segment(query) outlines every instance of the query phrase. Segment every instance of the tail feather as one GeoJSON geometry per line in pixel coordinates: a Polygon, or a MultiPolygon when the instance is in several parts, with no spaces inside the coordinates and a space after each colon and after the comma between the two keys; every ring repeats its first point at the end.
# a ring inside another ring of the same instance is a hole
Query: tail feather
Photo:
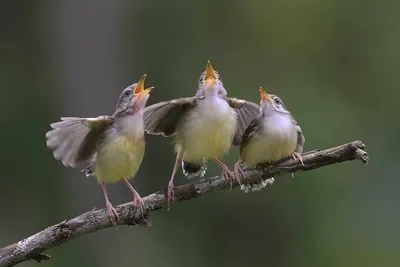
{"type": "Polygon", "coordinates": [[[94,170],[94,165],[89,165],[83,169],[82,170],[83,174],[84,172],[86,176],[89,177],[89,176],[93,176],[95,175],[94,170]]]}
{"type": "Polygon", "coordinates": [[[201,160],[203,161],[195,162],[190,162],[182,161],[182,166],[183,174],[189,179],[199,176],[200,176],[201,179],[205,174],[207,169],[207,161],[205,160],[201,160]]]}

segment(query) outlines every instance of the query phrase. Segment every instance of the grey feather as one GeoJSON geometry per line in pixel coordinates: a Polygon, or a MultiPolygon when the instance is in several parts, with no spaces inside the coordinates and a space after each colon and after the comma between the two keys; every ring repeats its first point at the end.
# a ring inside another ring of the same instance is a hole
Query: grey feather
{"type": "Polygon", "coordinates": [[[305,141],[305,137],[303,133],[302,132],[301,128],[294,119],[293,119],[296,124],[297,138],[297,144],[295,152],[302,153],[305,141]]]}
{"type": "Polygon", "coordinates": [[[144,119],[145,129],[148,134],[170,136],[175,134],[177,130],[177,127],[186,114],[190,110],[196,106],[196,99],[193,97],[188,97],[154,104],[145,108],[144,113],[144,119]]]}
{"type": "Polygon", "coordinates": [[[255,118],[259,115],[259,106],[256,104],[252,102],[247,101],[234,98],[228,98],[227,100],[229,104],[232,108],[234,108],[237,113],[238,116],[237,127],[233,142],[234,147],[235,146],[240,146],[242,138],[242,137],[248,126],[252,121],[255,118]]]}
{"type": "Polygon", "coordinates": [[[113,119],[109,116],[102,116],[97,118],[62,117],[60,122],[52,123],[50,126],[54,129],[46,133],[47,142],[46,143],[49,148],[53,150],[54,159],[60,160],[66,166],[75,168],[90,164],[91,161],[95,152],[96,145],[98,144],[98,136],[113,123],[113,119]]]}
{"type": "Polygon", "coordinates": [[[240,142],[240,154],[241,154],[243,149],[257,134],[260,128],[260,123],[262,119],[262,116],[257,116],[256,118],[251,121],[251,122],[245,130],[240,142]]]}

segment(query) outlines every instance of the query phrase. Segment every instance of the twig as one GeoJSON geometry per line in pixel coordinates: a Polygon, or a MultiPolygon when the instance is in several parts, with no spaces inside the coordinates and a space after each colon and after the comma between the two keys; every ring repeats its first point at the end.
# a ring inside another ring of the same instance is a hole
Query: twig
{"type": "MultiPolygon", "coordinates": [[[[16,243],[0,249],[0,267],[13,266],[23,261],[32,260],[40,261],[50,259],[49,255],[43,254],[43,252],[51,248],[62,244],[70,240],[75,237],[107,228],[112,226],[107,213],[105,209],[90,211],[71,219],[61,222],[16,243]]],[[[317,150],[308,152],[303,154],[303,158],[304,166],[299,162],[292,159],[288,159],[274,165],[260,165],[246,169],[243,183],[252,183],[286,173],[292,173],[300,171],[306,171],[337,163],[356,159],[366,163],[368,162],[368,155],[364,150],[365,146],[360,140],[325,150],[317,150]]],[[[116,207],[120,219],[118,225],[132,225],[151,226],[151,222],[149,218],[149,212],[160,209],[167,201],[165,189],[149,195],[143,199],[145,204],[144,208],[145,212],[143,218],[140,211],[135,209],[132,202],[123,204],[116,207]]],[[[181,201],[188,200],[217,191],[230,188],[230,184],[227,184],[223,178],[219,177],[213,177],[200,180],[196,182],[179,186],[175,188],[175,201],[181,201]]],[[[232,186],[236,188],[239,184],[235,181],[232,186]]]]}

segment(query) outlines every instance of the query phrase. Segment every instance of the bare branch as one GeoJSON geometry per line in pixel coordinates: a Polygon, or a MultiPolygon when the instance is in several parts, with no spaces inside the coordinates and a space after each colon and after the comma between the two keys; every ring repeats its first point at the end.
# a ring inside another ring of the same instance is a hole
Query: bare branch
{"type": "MultiPolygon", "coordinates": [[[[61,222],[16,243],[0,249],[0,267],[13,266],[23,261],[32,260],[40,261],[50,259],[49,255],[43,254],[43,252],[51,248],[62,244],[70,240],[75,237],[100,230],[105,228],[112,227],[107,211],[104,209],[90,211],[71,219],[61,222]]],[[[360,140],[325,150],[315,150],[303,154],[304,167],[300,162],[296,162],[292,159],[288,159],[274,165],[260,165],[246,169],[243,183],[250,183],[277,176],[286,173],[292,173],[300,171],[306,171],[337,163],[356,159],[366,163],[368,162],[368,155],[364,150],[365,146],[360,140]]],[[[149,218],[149,213],[162,207],[167,202],[166,189],[163,189],[144,198],[145,208],[144,217],[141,217],[140,210],[135,209],[132,202],[123,204],[116,207],[120,219],[118,225],[132,225],[151,226],[151,222],[149,218]]],[[[230,188],[230,184],[227,184],[223,178],[220,177],[204,178],[196,182],[179,186],[175,188],[175,201],[181,201],[188,200],[217,191],[230,188]]],[[[232,187],[237,187],[238,183],[234,182],[232,187]]]]}

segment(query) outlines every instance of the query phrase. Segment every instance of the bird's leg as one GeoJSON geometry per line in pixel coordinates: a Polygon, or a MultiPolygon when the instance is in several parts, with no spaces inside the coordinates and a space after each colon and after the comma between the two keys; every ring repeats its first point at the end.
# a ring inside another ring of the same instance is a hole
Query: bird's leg
{"type": "Polygon", "coordinates": [[[174,198],[174,186],[173,182],[176,172],[180,165],[182,160],[181,155],[181,153],[179,152],[176,157],[176,159],[173,171],[172,172],[170,180],[168,186],[168,211],[170,208],[170,203],[173,202],[174,198]]]}
{"type": "Polygon", "coordinates": [[[106,203],[107,210],[109,214],[112,224],[116,226],[116,222],[119,218],[118,214],[115,209],[112,205],[108,199],[108,197],[105,183],[103,181],[102,186],[102,187],[106,203]]]}
{"type": "MultiPolygon", "coordinates": [[[[304,166],[304,165],[301,154],[297,152],[293,152],[292,155],[293,159],[296,161],[298,158],[303,166],[304,166]]],[[[294,177],[294,173],[292,173],[292,177],[294,177]]]]}
{"type": "Polygon", "coordinates": [[[232,185],[233,179],[234,174],[230,171],[228,167],[216,157],[214,155],[213,159],[217,162],[216,163],[221,166],[222,170],[222,175],[225,179],[227,183],[230,182],[231,188],[232,190],[232,185]]]}
{"type": "Polygon", "coordinates": [[[244,173],[241,167],[242,162],[241,158],[234,166],[234,171],[235,177],[239,184],[240,186],[241,182],[241,178],[244,178],[244,173]]]}
{"type": "Polygon", "coordinates": [[[132,192],[134,196],[133,201],[135,206],[136,206],[137,208],[138,204],[141,210],[141,214],[143,218],[144,202],[143,200],[138,193],[129,182],[126,178],[122,178],[123,181],[128,187],[132,192]]]}

